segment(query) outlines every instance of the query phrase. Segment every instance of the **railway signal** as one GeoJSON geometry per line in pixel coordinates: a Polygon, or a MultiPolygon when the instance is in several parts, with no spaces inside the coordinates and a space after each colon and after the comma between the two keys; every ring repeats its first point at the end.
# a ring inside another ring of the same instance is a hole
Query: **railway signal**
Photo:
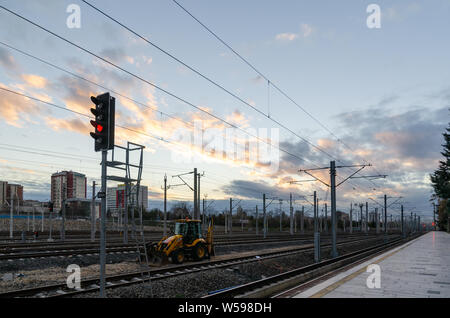
{"type": "Polygon", "coordinates": [[[105,93],[97,96],[98,97],[91,96],[91,101],[95,104],[95,108],[91,108],[91,113],[95,116],[95,120],[90,121],[91,125],[95,128],[95,132],[90,133],[91,137],[95,139],[95,151],[109,150],[114,148],[115,124],[115,98],[111,97],[109,93],[105,93]]]}

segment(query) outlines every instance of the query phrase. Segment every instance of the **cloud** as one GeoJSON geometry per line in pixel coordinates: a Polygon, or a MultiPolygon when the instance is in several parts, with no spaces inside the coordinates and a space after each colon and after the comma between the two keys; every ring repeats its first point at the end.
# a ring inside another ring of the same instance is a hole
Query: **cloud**
{"type": "Polygon", "coordinates": [[[48,83],[47,79],[44,78],[38,75],[32,74],[23,74],[21,77],[27,85],[35,88],[39,88],[41,89],[46,88],[46,87],[48,83]]]}
{"type": "Polygon", "coordinates": [[[20,66],[19,65],[16,61],[13,56],[9,54],[7,50],[1,47],[0,48],[0,65],[5,69],[11,72],[17,72],[20,70],[20,66]]]}
{"type": "Polygon", "coordinates": [[[286,41],[288,42],[296,40],[298,38],[306,38],[310,37],[313,33],[314,29],[311,25],[304,23],[302,23],[300,27],[300,31],[297,33],[289,32],[277,34],[275,37],[276,40],[281,41],[286,41]]]}
{"type": "Polygon", "coordinates": [[[298,34],[292,33],[280,33],[275,36],[275,39],[281,41],[291,41],[295,40],[298,36],[298,34]]]}
{"type": "MultiPolygon", "coordinates": [[[[33,101],[29,99],[15,94],[0,90],[0,117],[8,124],[17,127],[22,127],[24,123],[31,120],[42,112],[43,108],[33,101]]],[[[0,87],[7,88],[9,87],[1,83],[0,82],[0,87]]]]}
{"type": "Polygon", "coordinates": [[[263,194],[264,192],[268,197],[273,197],[288,198],[290,193],[289,189],[283,190],[276,186],[261,180],[259,181],[233,180],[228,184],[221,187],[221,190],[226,194],[233,196],[241,197],[245,198],[252,199],[262,200],[263,194]]]}
{"type": "Polygon", "coordinates": [[[62,130],[67,131],[71,131],[79,133],[88,136],[91,131],[93,131],[93,127],[90,125],[89,121],[85,118],[82,119],[77,117],[77,118],[64,119],[51,117],[47,117],[45,120],[48,126],[52,129],[56,131],[62,130]]]}
{"type": "Polygon", "coordinates": [[[308,37],[312,34],[313,30],[312,26],[309,25],[304,23],[304,24],[301,25],[301,29],[302,35],[304,38],[308,37]]]}

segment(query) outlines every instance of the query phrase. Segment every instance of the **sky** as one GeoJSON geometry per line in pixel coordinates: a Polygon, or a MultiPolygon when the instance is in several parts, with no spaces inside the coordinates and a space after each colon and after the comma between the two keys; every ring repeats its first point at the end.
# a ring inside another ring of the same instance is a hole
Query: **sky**
{"type": "MultiPolygon", "coordinates": [[[[216,211],[227,209],[230,196],[250,213],[262,205],[262,193],[277,200],[268,209],[278,209],[278,199],[282,199],[282,209],[287,210],[289,194],[293,192],[295,209],[309,205],[313,191],[317,191],[322,206],[330,201],[329,188],[319,181],[290,184],[293,180],[311,180],[310,176],[297,170],[329,166],[331,159],[338,165],[372,164],[354,176],[387,175],[385,179],[350,179],[337,187],[337,208],[347,213],[351,204],[369,202],[370,210],[381,205],[383,194],[388,194],[388,205],[403,197],[389,209],[395,215],[399,215],[399,203],[426,219],[432,218],[430,175],[438,166],[443,133],[449,122],[450,88],[450,44],[448,40],[450,1],[288,1],[236,1],[176,0],[257,69],[264,78],[214,37],[173,1],[115,1],[93,0],[89,2],[152,43],[148,43],[82,1],[44,0],[1,0],[1,5],[71,42],[71,44],[0,8],[0,172],[2,180],[23,185],[25,199],[50,200],[50,175],[56,171],[71,170],[86,174],[89,184],[100,181],[100,153],[95,153],[89,120],[90,98],[109,90],[116,99],[116,124],[134,131],[116,128],[116,145],[131,141],[145,146],[142,184],[149,186],[149,208],[161,208],[163,177],[167,174],[169,206],[180,201],[191,201],[192,191],[174,176],[197,169],[202,172],[201,193],[216,211]],[[367,6],[376,3],[381,10],[380,28],[369,28],[367,6]],[[69,28],[67,7],[73,4],[80,7],[80,28],[69,28]],[[237,149],[237,157],[223,156],[223,149],[237,149]]],[[[358,168],[340,168],[337,172],[338,184],[358,168]]],[[[313,171],[315,177],[329,182],[329,171],[313,171]]],[[[187,175],[184,180],[192,186],[192,175],[187,175]]],[[[116,159],[124,155],[117,149],[116,159]]]]}

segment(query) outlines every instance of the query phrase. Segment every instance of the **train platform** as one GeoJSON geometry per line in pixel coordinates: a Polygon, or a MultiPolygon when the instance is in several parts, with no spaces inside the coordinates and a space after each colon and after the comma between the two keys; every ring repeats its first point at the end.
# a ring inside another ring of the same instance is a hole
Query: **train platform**
{"type": "Polygon", "coordinates": [[[313,285],[309,284],[304,289],[300,287],[297,293],[291,297],[296,298],[450,298],[450,234],[443,232],[428,232],[422,236],[393,249],[354,266],[345,268],[332,278],[317,279],[317,284],[313,285]]]}

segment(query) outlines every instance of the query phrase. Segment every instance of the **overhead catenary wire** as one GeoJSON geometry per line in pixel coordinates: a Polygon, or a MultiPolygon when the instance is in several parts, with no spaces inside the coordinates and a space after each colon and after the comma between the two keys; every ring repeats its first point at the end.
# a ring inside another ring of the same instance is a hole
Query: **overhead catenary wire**
{"type": "MultiPolygon", "coordinates": [[[[132,29],[111,16],[102,10],[85,0],[81,0],[86,4],[98,12],[116,23],[136,36],[168,56],[204,79],[225,92],[234,98],[270,120],[291,133],[309,145],[333,159],[335,159],[333,156],[326,151],[295,132],[277,120],[273,119],[270,115],[266,114],[228,89],[223,86],[202,73],[193,67],[189,65],[154,43],[132,29]]],[[[268,87],[271,83],[268,79],[268,87]]],[[[337,159],[336,159],[338,161],[343,162],[337,159]]]]}
{"type": "MultiPolygon", "coordinates": [[[[274,84],[265,76],[261,74],[267,81],[268,85],[268,113],[267,115],[249,103],[205,75],[183,61],[146,38],[132,29],[111,16],[102,10],[85,0],[81,0],[86,4],[98,12],[130,32],[144,41],[189,69],[209,82],[219,88],[246,105],[280,126],[285,129],[317,150],[325,154],[329,157],[339,162],[344,163],[343,161],[333,157],[332,155],[320,147],[312,143],[275,119],[271,118],[270,113],[270,86],[274,84]]],[[[378,186],[371,180],[366,180],[369,182],[376,186],[378,186]]],[[[177,3],[181,7],[192,16],[190,13],[177,3]]],[[[197,21],[203,25],[199,20],[194,17],[197,21]]],[[[276,85],[274,87],[281,91],[276,85]]],[[[291,100],[300,107],[294,100],[291,100]]],[[[211,33],[215,33],[208,29],[211,33]]],[[[232,48],[225,43],[229,48],[232,48]]],[[[355,187],[357,186],[351,183],[355,187]]],[[[215,36],[219,39],[221,38],[215,36]]],[[[289,98],[291,97],[285,95],[289,98]]]]}
{"type": "MultiPolygon", "coordinates": [[[[221,121],[226,123],[232,127],[239,129],[243,131],[248,134],[246,131],[239,127],[228,122],[217,116],[198,107],[175,95],[136,75],[109,61],[86,49],[58,35],[51,31],[12,11],[1,6],[5,10],[19,17],[41,29],[47,32],[88,53],[98,58],[106,63],[111,65],[128,74],[154,87],[175,98],[193,107],[198,109],[203,112],[221,121]]],[[[302,158],[295,155],[281,148],[277,148],[284,152],[301,160],[305,159],[310,162],[310,160],[306,158],[302,158]]],[[[123,127],[122,128],[139,133],[138,131],[129,128],[123,127]]],[[[158,140],[168,142],[160,137],[159,136],[158,140]]],[[[266,143],[272,146],[274,145],[263,140],[266,143]]],[[[151,136],[144,133],[146,135],[155,138],[155,136],[151,136]]],[[[37,99],[28,96],[28,98],[37,99]]],[[[253,136],[258,139],[260,138],[253,136]]],[[[83,114],[79,113],[81,115],[85,115],[83,114]]]]}
{"type": "MultiPolygon", "coordinates": [[[[252,69],[260,76],[267,81],[269,87],[271,84],[275,89],[289,100],[300,109],[308,116],[312,119],[349,150],[355,151],[337,136],[326,126],[319,120],[298,103],[264,74],[260,71],[251,63],[234,49],[211,29],[207,26],[176,0],[171,0],[179,7],[191,17],[219,41],[231,51],[240,59],[252,69]]],[[[368,163],[366,159],[359,155],[357,155],[367,163],[368,163]]],[[[376,169],[374,168],[377,173],[380,174],[376,169]]]]}
{"type": "MultiPolygon", "coordinates": [[[[197,18],[189,11],[178,2],[175,0],[172,1],[177,5],[190,16],[202,26],[211,34],[231,51],[246,64],[267,81],[268,87],[268,116],[270,119],[270,110],[269,93],[271,85],[284,96],[311,118],[315,121],[323,128],[331,134],[336,140],[344,145],[348,150],[355,151],[345,143],[323,124],[303,107],[300,105],[286,93],[275,84],[265,75],[255,67],[246,59],[214,32],[197,18]]],[[[365,163],[368,163],[366,159],[361,156],[357,154],[365,163]]],[[[372,180],[368,179],[367,181],[378,187],[372,180]]],[[[376,168],[373,169],[380,175],[376,168]]],[[[336,161],[343,162],[340,160],[336,159],[336,161]]],[[[333,157],[329,155],[330,159],[333,157]]]]}
{"type": "MultiPolygon", "coordinates": [[[[307,158],[303,158],[296,155],[280,147],[276,147],[270,142],[264,139],[249,133],[247,130],[229,122],[226,120],[218,116],[211,113],[199,106],[195,105],[192,103],[145,79],[127,70],[108,60],[73,42],[59,35],[36,23],[8,9],[3,6],[0,6],[3,9],[44,31],[66,42],[91,55],[116,68],[139,80],[140,80],[149,85],[178,100],[228,125],[233,128],[237,129],[250,136],[267,144],[272,147],[276,148],[283,152],[296,158],[300,160],[305,160],[314,164],[307,158]]],[[[82,116],[84,114],[78,113],[82,116]]],[[[161,139],[163,142],[164,140],[162,137],[161,139]]]]}

